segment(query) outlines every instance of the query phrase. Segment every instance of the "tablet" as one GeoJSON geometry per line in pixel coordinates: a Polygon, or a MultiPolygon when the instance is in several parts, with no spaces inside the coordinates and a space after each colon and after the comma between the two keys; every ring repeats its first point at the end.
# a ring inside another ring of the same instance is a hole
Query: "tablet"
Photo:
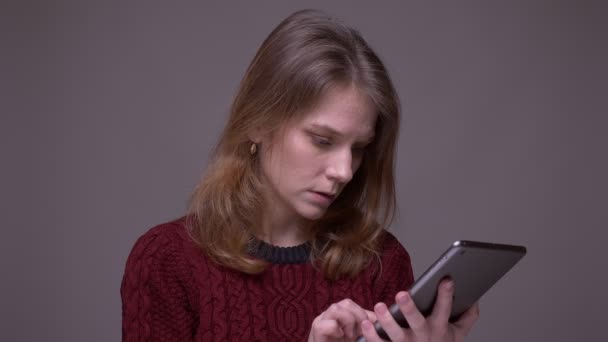
{"type": "MultiPolygon", "coordinates": [[[[408,290],[417,307],[423,315],[427,316],[432,313],[439,283],[444,278],[452,278],[455,288],[450,321],[455,321],[463,313],[474,304],[526,254],[526,248],[522,246],[462,240],[453,243],[415,282],[408,290]]],[[[405,328],[409,326],[396,304],[390,306],[390,312],[399,324],[405,328]]],[[[388,339],[388,337],[377,321],[375,327],[380,337],[388,339]]],[[[366,341],[361,338],[356,341],[366,341]]]]}

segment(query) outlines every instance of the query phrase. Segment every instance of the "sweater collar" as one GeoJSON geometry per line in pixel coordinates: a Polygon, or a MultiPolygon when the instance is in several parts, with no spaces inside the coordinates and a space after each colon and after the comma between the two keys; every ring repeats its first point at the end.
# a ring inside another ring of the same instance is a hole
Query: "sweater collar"
{"type": "Polygon", "coordinates": [[[307,242],[300,245],[288,247],[282,247],[270,244],[264,241],[254,238],[248,243],[248,254],[254,257],[264,260],[273,264],[302,264],[308,262],[310,257],[310,244],[307,242]]]}

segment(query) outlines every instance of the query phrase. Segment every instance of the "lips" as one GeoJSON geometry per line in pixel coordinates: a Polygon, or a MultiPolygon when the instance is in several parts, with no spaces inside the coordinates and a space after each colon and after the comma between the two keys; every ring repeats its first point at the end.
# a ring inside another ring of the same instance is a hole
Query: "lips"
{"type": "Polygon", "coordinates": [[[336,197],[335,194],[336,193],[317,192],[327,197],[332,199],[336,197]]]}
{"type": "Polygon", "coordinates": [[[322,200],[328,202],[332,202],[336,197],[336,193],[327,192],[317,191],[310,191],[315,194],[322,200]]]}

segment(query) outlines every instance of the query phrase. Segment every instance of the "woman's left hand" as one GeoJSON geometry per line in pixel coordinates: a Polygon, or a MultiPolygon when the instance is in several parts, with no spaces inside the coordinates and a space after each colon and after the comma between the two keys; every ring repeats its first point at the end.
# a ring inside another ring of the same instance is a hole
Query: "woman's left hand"
{"type": "MultiPolygon", "coordinates": [[[[469,332],[479,316],[479,308],[477,303],[469,309],[454,323],[449,323],[454,287],[454,283],[450,280],[443,280],[439,287],[438,296],[431,315],[425,318],[416,307],[413,301],[407,292],[399,292],[396,296],[396,302],[411,328],[404,329],[400,327],[391,315],[385,303],[378,303],[374,308],[378,320],[387,334],[393,342],[461,342],[469,332]]],[[[381,342],[384,340],[379,337],[375,330],[372,322],[368,320],[361,323],[363,335],[368,342],[381,342]]]]}

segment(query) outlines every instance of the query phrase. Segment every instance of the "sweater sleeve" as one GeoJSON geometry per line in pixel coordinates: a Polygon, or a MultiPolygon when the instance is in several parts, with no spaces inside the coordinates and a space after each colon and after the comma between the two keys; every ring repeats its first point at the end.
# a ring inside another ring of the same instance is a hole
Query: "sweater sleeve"
{"type": "Polygon", "coordinates": [[[128,258],[121,286],[122,308],[122,339],[127,342],[140,341],[192,341],[197,319],[189,304],[187,290],[189,271],[181,246],[170,233],[170,228],[159,226],[152,229],[141,237],[135,244],[128,258]]]}
{"type": "Polygon", "coordinates": [[[374,287],[375,302],[383,302],[390,306],[395,302],[395,296],[399,291],[406,290],[412,285],[414,280],[410,257],[407,251],[395,237],[391,233],[386,232],[383,250],[381,256],[381,267],[379,276],[376,280],[374,287]]]}

